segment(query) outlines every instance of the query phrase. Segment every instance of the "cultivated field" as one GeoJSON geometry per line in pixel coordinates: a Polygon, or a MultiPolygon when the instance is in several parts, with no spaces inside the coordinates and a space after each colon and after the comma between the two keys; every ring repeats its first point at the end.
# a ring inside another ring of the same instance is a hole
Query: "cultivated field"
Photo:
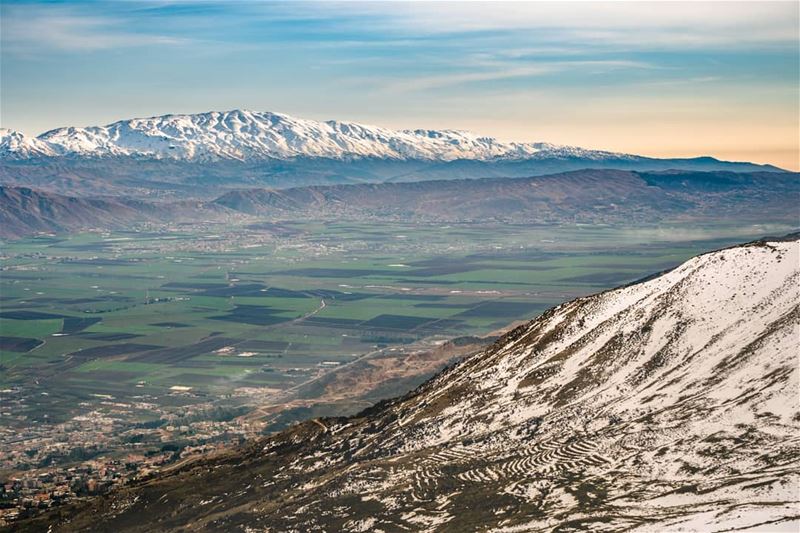
{"type": "Polygon", "coordinates": [[[154,233],[88,233],[65,238],[45,236],[3,245],[0,320],[0,380],[5,401],[4,423],[9,427],[63,422],[82,412],[116,408],[115,413],[130,422],[154,423],[160,410],[136,406],[136,401],[163,407],[226,399],[239,406],[245,396],[274,397],[366,355],[434,345],[450,338],[486,334],[518,320],[528,319],[564,300],[628,282],[671,267],[696,253],[769,232],[772,228],[670,228],[666,230],[588,226],[538,227],[523,226],[287,223],[269,226],[184,228],[154,233]]]}

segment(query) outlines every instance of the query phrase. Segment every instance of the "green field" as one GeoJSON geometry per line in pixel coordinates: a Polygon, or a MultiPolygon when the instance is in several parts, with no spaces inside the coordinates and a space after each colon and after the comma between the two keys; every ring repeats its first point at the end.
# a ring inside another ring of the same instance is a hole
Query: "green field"
{"type": "Polygon", "coordinates": [[[214,235],[187,232],[84,234],[64,238],[42,237],[4,244],[0,285],[0,387],[21,387],[37,400],[26,402],[18,413],[29,421],[67,419],[81,404],[105,394],[117,399],[166,398],[175,387],[191,387],[194,394],[220,396],[245,386],[284,390],[313,378],[330,367],[378,349],[469,335],[483,335],[521,319],[528,319],[565,300],[632,281],[676,265],[695,254],[766,233],[773,228],[619,228],[582,226],[542,227],[476,225],[336,224],[294,224],[290,235],[276,236],[240,228],[220,228],[214,235]]]}

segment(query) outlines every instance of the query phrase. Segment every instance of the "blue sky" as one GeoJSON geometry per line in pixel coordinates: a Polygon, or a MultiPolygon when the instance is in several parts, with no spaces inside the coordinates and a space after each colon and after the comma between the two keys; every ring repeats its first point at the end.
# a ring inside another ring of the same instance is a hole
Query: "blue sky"
{"type": "Polygon", "coordinates": [[[137,116],[239,108],[278,111],[308,118],[352,120],[388,126],[468,129],[505,139],[545,141],[661,156],[711,155],[798,167],[800,80],[798,46],[798,6],[796,2],[678,3],[601,2],[523,3],[473,2],[355,3],[137,1],[95,2],[3,1],[0,100],[1,126],[35,134],[63,125],[94,125],[137,116]]]}

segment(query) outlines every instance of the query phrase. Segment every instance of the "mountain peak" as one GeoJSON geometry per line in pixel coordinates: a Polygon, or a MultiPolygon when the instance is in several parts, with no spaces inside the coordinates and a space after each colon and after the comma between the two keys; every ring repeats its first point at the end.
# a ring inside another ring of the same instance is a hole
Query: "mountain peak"
{"type": "Polygon", "coordinates": [[[24,158],[33,157],[43,157],[52,156],[56,154],[47,143],[41,141],[37,138],[29,137],[18,131],[5,128],[0,128],[0,157],[7,157],[11,158],[18,157],[24,158]]]}
{"type": "Polygon", "coordinates": [[[359,158],[410,159],[434,161],[516,159],[535,158],[545,156],[602,159],[610,157],[628,158],[633,156],[539,143],[503,142],[491,137],[458,130],[397,130],[345,121],[331,120],[323,122],[293,117],[282,113],[235,109],[227,111],[213,111],[195,114],[172,114],[118,121],[107,125],[82,128],[70,127],[54,129],[34,138],[18,134],[2,144],[0,155],[5,158],[25,158],[42,156],[127,157],[204,161],[227,160],[290,159],[300,157],[339,159],[359,158]]]}

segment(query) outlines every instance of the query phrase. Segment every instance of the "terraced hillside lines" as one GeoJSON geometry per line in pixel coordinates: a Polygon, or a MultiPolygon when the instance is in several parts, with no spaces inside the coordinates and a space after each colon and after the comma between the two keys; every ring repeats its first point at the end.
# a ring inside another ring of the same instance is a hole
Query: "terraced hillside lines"
{"type": "Polygon", "coordinates": [[[407,473],[412,489],[411,495],[416,500],[425,501],[445,492],[442,484],[462,486],[491,484],[500,487],[505,483],[533,481],[544,476],[568,472],[578,474],[588,469],[611,468],[611,461],[597,452],[598,446],[590,439],[574,439],[566,442],[552,441],[539,442],[503,453],[502,457],[487,461],[479,448],[457,446],[438,450],[413,461],[414,469],[407,473]]]}
{"type": "Polygon", "coordinates": [[[524,448],[511,458],[504,460],[496,466],[504,479],[517,480],[541,473],[547,473],[560,470],[579,472],[587,469],[609,465],[611,461],[598,453],[596,444],[590,440],[578,440],[569,442],[545,442],[532,448],[524,448]]]}

